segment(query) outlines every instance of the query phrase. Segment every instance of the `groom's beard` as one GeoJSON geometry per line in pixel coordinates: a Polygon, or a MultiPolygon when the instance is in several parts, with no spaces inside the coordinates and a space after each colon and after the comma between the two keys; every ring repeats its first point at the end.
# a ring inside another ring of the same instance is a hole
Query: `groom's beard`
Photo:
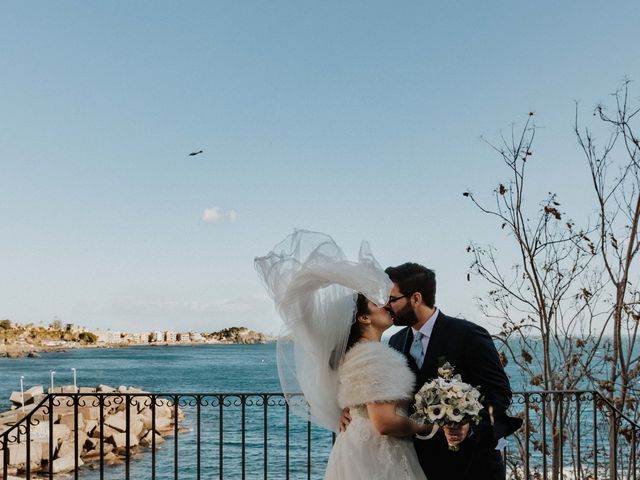
{"type": "Polygon", "coordinates": [[[401,311],[393,315],[393,324],[396,326],[413,326],[418,322],[418,318],[416,314],[410,305],[406,305],[401,311]]]}

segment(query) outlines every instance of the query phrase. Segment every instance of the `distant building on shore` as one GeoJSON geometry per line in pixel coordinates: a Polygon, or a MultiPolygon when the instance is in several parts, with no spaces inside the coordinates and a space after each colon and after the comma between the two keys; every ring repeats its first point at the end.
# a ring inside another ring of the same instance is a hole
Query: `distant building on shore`
{"type": "Polygon", "coordinates": [[[150,342],[154,343],[163,342],[165,341],[165,336],[164,332],[160,331],[152,331],[150,335],[150,342]]]}
{"type": "Polygon", "coordinates": [[[177,332],[171,331],[165,331],[164,335],[165,337],[165,342],[169,343],[173,343],[177,342],[177,332]]]}
{"type": "Polygon", "coordinates": [[[124,343],[145,344],[149,342],[149,338],[150,334],[147,332],[132,332],[128,333],[122,334],[124,343]]]}
{"type": "Polygon", "coordinates": [[[205,342],[205,338],[203,337],[201,333],[194,332],[190,332],[190,336],[191,342],[202,343],[200,342],[205,342]]]}
{"type": "Polygon", "coordinates": [[[122,335],[120,331],[104,330],[97,330],[94,332],[97,337],[97,344],[116,344],[123,343],[122,335]]]}

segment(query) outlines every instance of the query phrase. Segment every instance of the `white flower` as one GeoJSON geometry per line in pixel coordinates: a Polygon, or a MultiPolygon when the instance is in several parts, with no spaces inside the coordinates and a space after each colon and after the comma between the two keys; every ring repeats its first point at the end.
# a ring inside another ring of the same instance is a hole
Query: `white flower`
{"type": "Polygon", "coordinates": [[[458,408],[450,406],[447,406],[446,410],[446,414],[447,420],[452,421],[450,422],[458,423],[462,421],[464,417],[464,413],[458,408]]]}
{"type": "Polygon", "coordinates": [[[437,405],[432,405],[427,408],[427,416],[429,420],[433,423],[441,419],[445,416],[446,410],[446,406],[439,404],[437,405]]]}
{"type": "Polygon", "coordinates": [[[457,383],[453,383],[450,388],[451,395],[458,398],[463,398],[465,397],[465,393],[461,384],[457,383]]]}
{"type": "Polygon", "coordinates": [[[448,379],[453,375],[454,369],[447,361],[445,364],[438,368],[438,375],[443,378],[448,379]]]}
{"type": "Polygon", "coordinates": [[[480,418],[478,414],[483,407],[480,402],[481,394],[476,388],[462,381],[460,375],[449,375],[447,379],[442,374],[450,374],[445,364],[443,371],[439,372],[440,376],[423,385],[415,397],[415,414],[411,417],[422,422],[428,422],[442,426],[460,424],[466,422],[478,422],[480,418]]]}
{"type": "Polygon", "coordinates": [[[482,409],[482,405],[478,402],[471,402],[466,405],[465,412],[466,414],[474,416],[478,415],[481,409],[482,409]]]}

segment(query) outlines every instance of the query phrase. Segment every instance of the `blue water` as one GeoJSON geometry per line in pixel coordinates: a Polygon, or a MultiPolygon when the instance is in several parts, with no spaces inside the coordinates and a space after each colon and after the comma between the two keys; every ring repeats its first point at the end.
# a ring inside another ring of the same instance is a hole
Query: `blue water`
{"type": "Polygon", "coordinates": [[[72,368],[76,368],[78,385],[89,386],[104,384],[116,387],[120,385],[133,386],[155,392],[276,392],[280,390],[275,361],[275,344],[270,344],[247,345],[149,346],[101,349],[79,349],[62,352],[45,353],[39,358],[0,359],[0,407],[5,408],[9,405],[8,398],[12,391],[19,390],[21,374],[25,377],[25,389],[32,385],[42,385],[46,387],[50,384],[50,371],[55,370],[54,381],[56,385],[73,385],[72,368]]]}
{"type": "MultiPolygon", "coordinates": [[[[134,386],[151,392],[178,393],[280,392],[275,359],[275,344],[260,345],[217,345],[154,347],[149,346],[105,349],[85,349],[47,353],[38,358],[0,359],[0,410],[10,408],[9,397],[12,391],[19,390],[20,376],[24,376],[25,389],[33,385],[50,386],[50,370],[55,370],[54,385],[71,385],[73,381],[72,368],[77,368],[78,386],[96,386],[100,384],[134,386]]],[[[201,478],[219,478],[221,457],[224,478],[240,478],[242,469],[242,426],[239,399],[231,396],[223,410],[223,455],[220,455],[220,417],[218,404],[203,407],[201,411],[201,478]]],[[[264,446],[265,430],[264,406],[259,397],[250,397],[245,408],[245,478],[264,478],[264,446]]],[[[284,478],[286,459],[286,412],[284,403],[276,397],[267,408],[267,468],[269,478],[284,478]]],[[[289,451],[290,479],[307,478],[307,448],[308,422],[291,415],[289,429],[289,451]]],[[[191,431],[179,435],[179,479],[196,478],[196,409],[185,403],[186,419],[183,425],[191,431]]],[[[325,431],[312,426],[311,478],[322,478],[325,462],[331,447],[331,435],[325,431]]],[[[157,479],[174,478],[174,440],[169,436],[157,452],[157,479]]],[[[151,478],[151,452],[147,448],[131,464],[131,479],[151,478]]],[[[124,478],[124,466],[105,466],[105,478],[124,478]]],[[[83,467],[81,478],[89,480],[99,478],[98,471],[83,467]]]]}
{"type": "MultiPolygon", "coordinates": [[[[0,359],[0,411],[10,407],[9,397],[12,391],[19,390],[20,376],[24,376],[25,387],[50,384],[50,370],[56,370],[55,385],[71,385],[73,380],[71,368],[77,368],[78,386],[96,386],[100,384],[134,386],[151,392],[164,393],[226,393],[237,392],[256,393],[280,391],[275,359],[275,344],[260,345],[223,345],[140,347],[101,349],[82,349],[44,354],[39,358],[0,359]]],[[[245,407],[245,436],[244,467],[246,478],[264,478],[264,444],[268,448],[266,469],[269,478],[284,479],[286,461],[286,406],[277,398],[269,404],[265,422],[265,410],[260,397],[250,397],[245,407]]],[[[225,478],[241,478],[243,464],[241,408],[238,397],[231,397],[226,402],[222,419],[223,451],[220,455],[220,412],[217,404],[202,406],[200,433],[202,438],[201,467],[202,478],[219,478],[221,465],[225,478]]],[[[331,434],[314,426],[309,430],[308,422],[291,415],[289,427],[289,470],[291,479],[322,478],[325,463],[331,448],[331,434]],[[311,472],[307,472],[307,457],[311,454],[311,472]],[[313,448],[308,452],[308,434],[313,448]]],[[[185,403],[186,420],[182,426],[190,430],[178,436],[179,479],[196,479],[196,439],[197,425],[195,408],[185,403]]],[[[174,478],[174,439],[168,437],[157,452],[157,479],[174,478]]],[[[131,463],[131,479],[151,478],[151,454],[148,448],[131,463]]],[[[512,363],[506,369],[514,390],[531,390],[523,375],[512,363]]],[[[124,466],[105,466],[105,479],[124,478],[124,466]]],[[[97,471],[85,466],[80,477],[86,480],[99,479],[97,471]]]]}

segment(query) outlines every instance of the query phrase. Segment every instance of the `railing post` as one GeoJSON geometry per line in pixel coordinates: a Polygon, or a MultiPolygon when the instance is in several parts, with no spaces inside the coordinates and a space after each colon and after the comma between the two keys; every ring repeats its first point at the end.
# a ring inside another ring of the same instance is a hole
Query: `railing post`
{"type": "MultiPolygon", "coordinates": [[[[26,478],[29,479],[31,478],[31,421],[30,416],[26,420],[26,441],[27,445],[26,464],[26,478]]],[[[6,478],[6,474],[5,476],[2,478],[6,478]]]]}
{"type": "Polygon", "coordinates": [[[201,480],[201,411],[202,395],[195,395],[196,403],[196,408],[197,412],[196,425],[197,432],[196,434],[197,438],[196,440],[197,448],[196,446],[197,454],[197,480],[201,480]]]}
{"type": "Polygon", "coordinates": [[[105,394],[101,392],[98,397],[99,403],[99,424],[100,432],[99,436],[100,442],[100,480],[104,480],[104,412],[105,394]]]}
{"type": "Polygon", "coordinates": [[[174,479],[178,480],[179,476],[179,448],[178,441],[179,443],[178,435],[179,431],[178,424],[178,407],[180,395],[176,395],[174,398],[174,461],[174,479]]]}
{"type": "Polygon", "coordinates": [[[289,403],[285,401],[285,413],[286,417],[285,430],[285,448],[286,454],[285,452],[286,458],[286,480],[289,480],[290,474],[290,414],[290,410],[289,403]]]}
{"type": "Polygon", "coordinates": [[[542,423],[542,457],[543,479],[547,480],[547,431],[546,400],[546,393],[542,391],[541,396],[541,401],[542,423]]]}
{"type": "Polygon", "coordinates": [[[5,439],[2,441],[3,449],[3,477],[5,480],[8,476],[9,452],[8,437],[9,436],[5,435],[5,439]]]}
{"type": "Polygon", "coordinates": [[[241,444],[242,476],[241,475],[242,480],[245,480],[246,468],[246,445],[245,441],[246,433],[245,415],[246,405],[246,396],[240,394],[241,406],[241,444]]]}
{"type": "MultiPolygon", "coordinates": [[[[524,461],[525,469],[525,479],[528,480],[530,479],[530,428],[529,407],[530,409],[530,397],[528,393],[524,393],[525,401],[524,429],[525,443],[525,457],[524,461]]],[[[505,468],[506,466],[506,457],[505,459],[505,468]]]]}
{"type": "Polygon", "coordinates": [[[576,400],[576,431],[577,443],[576,447],[577,463],[576,468],[577,474],[577,478],[582,478],[581,453],[581,404],[581,396],[580,392],[575,394],[576,400]]]}
{"type": "Polygon", "coordinates": [[[634,480],[636,480],[637,476],[636,450],[637,446],[637,430],[634,425],[632,430],[632,434],[631,447],[632,449],[631,454],[631,458],[632,478],[634,480]]]}
{"type": "Polygon", "coordinates": [[[125,476],[126,480],[130,480],[130,398],[128,393],[124,393],[125,407],[125,436],[126,434],[125,443],[125,476]]]}
{"type": "Polygon", "coordinates": [[[49,428],[48,457],[48,461],[49,479],[53,480],[53,430],[54,420],[53,422],[54,414],[54,395],[52,392],[49,396],[49,403],[48,401],[49,409],[49,417],[48,422],[49,428]]]}
{"type": "Polygon", "coordinates": [[[557,454],[559,473],[559,478],[561,479],[565,476],[563,475],[564,469],[564,457],[563,453],[564,441],[564,399],[565,397],[563,392],[561,392],[556,395],[556,401],[559,402],[558,408],[559,410],[558,438],[558,454],[557,454]]]}
{"type": "Polygon", "coordinates": [[[609,407],[611,414],[612,421],[610,424],[610,430],[611,434],[610,439],[610,450],[609,454],[610,458],[610,480],[617,480],[617,442],[618,436],[617,413],[610,405],[609,407]]]}
{"type": "Polygon", "coordinates": [[[78,436],[79,430],[79,421],[78,417],[79,413],[79,398],[77,393],[74,393],[72,397],[73,401],[74,411],[74,479],[78,480],[79,476],[79,468],[78,463],[80,453],[78,436]]]}
{"type": "Polygon", "coordinates": [[[593,416],[592,420],[593,424],[593,442],[594,476],[594,480],[598,480],[598,440],[597,435],[598,431],[597,426],[597,396],[598,394],[594,392],[593,395],[593,416]]]}
{"type": "Polygon", "coordinates": [[[267,480],[268,474],[268,401],[269,395],[264,393],[263,398],[263,444],[264,466],[264,480],[267,480]]]}
{"type": "Polygon", "coordinates": [[[151,437],[152,457],[152,480],[155,480],[156,476],[156,407],[157,397],[154,393],[151,396],[151,419],[152,433],[151,437]]]}
{"type": "Polygon", "coordinates": [[[220,480],[223,480],[224,454],[223,450],[224,432],[224,415],[223,406],[225,395],[220,395],[219,410],[219,476],[220,480]]]}

